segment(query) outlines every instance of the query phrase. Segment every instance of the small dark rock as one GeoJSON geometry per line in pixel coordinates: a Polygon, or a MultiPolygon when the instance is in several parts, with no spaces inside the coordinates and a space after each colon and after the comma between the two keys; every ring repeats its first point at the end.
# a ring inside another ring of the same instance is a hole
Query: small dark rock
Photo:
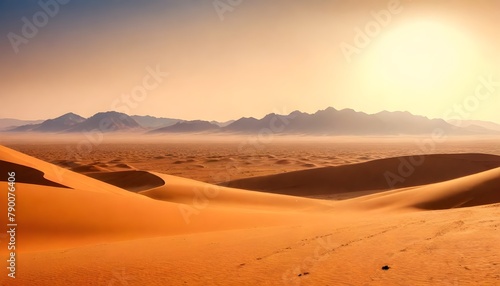
{"type": "Polygon", "coordinates": [[[386,265],[382,267],[382,270],[388,270],[391,268],[387,265],[386,265]]]}
{"type": "Polygon", "coordinates": [[[311,274],[309,272],[306,272],[298,274],[299,277],[311,274]]]}

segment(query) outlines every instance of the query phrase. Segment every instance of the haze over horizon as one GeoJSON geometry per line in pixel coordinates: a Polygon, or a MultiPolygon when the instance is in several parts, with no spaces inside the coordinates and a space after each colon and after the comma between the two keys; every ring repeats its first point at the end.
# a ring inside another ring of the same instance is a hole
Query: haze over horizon
{"type": "Polygon", "coordinates": [[[500,40],[497,36],[499,1],[394,1],[308,1],[245,1],[223,14],[223,21],[211,1],[152,0],[144,1],[90,1],[74,0],[59,6],[59,11],[25,43],[13,47],[11,32],[22,37],[23,16],[32,21],[35,14],[44,10],[35,2],[0,1],[0,74],[3,78],[0,117],[30,120],[54,118],[70,111],[87,118],[100,111],[114,110],[133,115],[147,115],[191,120],[196,119],[225,121],[249,116],[259,118],[271,113],[287,114],[295,110],[312,113],[330,106],[339,109],[349,108],[371,114],[383,111],[406,111],[431,118],[456,117],[500,122],[500,115],[497,111],[500,104],[500,40]],[[355,46],[357,32],[374,23],[374,13],[386,21],[379,22],[380,32],[368,37],[368,44],[347,57],[341,47],[355,46]],[[148,75],[146,94],[136,101],[130,95],[136,88],[144,87],[144,80],[148,75]],[[393,7],[392,13],[386,14],[388,7],[393,7]],[[475,96],[478,88],[483,96],[475,96]]]}
{"type": "MultiPolygon", "coordinates": [[[[279,109],[274,111],[261,116],[246,115],[231,119],[223,121],[219,121],[210,119],[200,118],[189,119],[181,118],[174,118],[167,116],[155,116],[148,114],[125,114],[129,116],[141,116],[145,117],[150,116],[156,118],[162,118],[175,120],[188,121],[194,121],[217,122],[221,123],[232,122],[244,118],[254,118],[259,120],[271,114],[283,115],[285,116],[297,111],[304,113],[311,114],[315,114],[322,111],[332,108],[338,111],[347,110],[352,110],[357,113],[364,113],[370,115],[374,115],[385,112],[394,113],[409,113],[412,115],[417,117],[422,116],[427,118],[431,120],[438,119],[443,119],[441,118],[434,118],[412,113],[408,111],[401,111],[397,110],[393,111],[386,110],[382,110],[378,112],[368,113],[349,108],[338,109],[331,106],[311,112],[305,112],[301,110],[283,110],[285,111],[280,113],[279,109]]],[[[50,120],[58,118],[65,116],[69,114],[74,114],[79,116],[81,115],[71,111],[69,111],[51,118],[28,119],[10,118],[0,118],[1,119],[8,119],[32,121],[43,121],[50,120]]],[[[99,114],[113,112],[113,110],[108,110],[106,111],[99,111],[89,116],[83,116],[83,118],[87,119],[99,114]]],[[[460,125],[462,121],[466,122],[468,121],[472,122],[476,120],[457,120],[451,119],[448,123],[454,124],[458,124],[460,125]]],[[[483,121],[486,122],[491,122],[499,124],[498,122],[490,121],[483,121]]],[[[31,125],[28,122],[27,125],[31,125]]]]}

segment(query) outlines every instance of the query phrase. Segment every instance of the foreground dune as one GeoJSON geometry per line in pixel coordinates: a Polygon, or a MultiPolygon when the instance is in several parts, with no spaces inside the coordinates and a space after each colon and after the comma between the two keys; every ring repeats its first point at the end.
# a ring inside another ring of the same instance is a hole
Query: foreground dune
{"type": "Polygon", "coordinates": [[[489,207],[412,213],[397,215],[352,215],[350,221],[344,217],[324,217],[312,219],[307,223],[300,221],[291,226],[263,227],[132,240],[83,246],[70,249],[23,253],[18,285],[454,285],[498,285],[499,273],[498,229],[500,212],[500,205],[494,205],[489,207]],[[391,267],[387,272],[380,269],[385,265],[391,267]]]}
{"type": "MultiPolygon", "coordinates": [[[[43,177],[49,181],[62,185],[68,188],[85,190],[90,192],[111,193],[119,195],[130,196],[130,193],[112,185],[107,184],[103,184],[99,181],[89,179],[87,176],[73,172],[35,158],[10,149],[0,145],[0,160],[1,160],[10,164],[13,163],[38,170],[44,174],[43,177]]],[[[22,171],[20,173],[22,177],[22,171]]]]}
{"type": "MultiPolygon", "coordinates": [[[[16,170],[22,180],[17,184],[18,274],[15,280],[2,275],[1,285],[495,285],[499,280],[500,249],[498,245],[500,219],[500,168],[495,168],[497,156],[479,155],[446,155],[444,162],[467,160],[459,169],[468,175],[455,178],[459,171],[446,171],[446,181],[432,182],[441,176],[427,164],[409,183],[424,182],[428,185],[409,187],[341,201],[327,201],[222,187],[160,173],[136,171],[103,172],[94,174],[99,180],[72,172],[0,146],[0,170],[16,170]],[[391,266],[387,272],[380,269],[385,265],[391,266]],[[21,177],[23,172],[31,172],[29,176],[21,177]]],[[[319,177],[305,175],[300,182],[302,188],[318,186],[319,177]]],[[[7,184],[2,176],[0,188],[7,191],[7,184]]],[[[0,254],[5,255],[6,246],[3,239],[0,254]]],[[[366,167],[358,166],[359,174],[365,174],[366,167]]],[[[353,180],[353,191],[360,187],[358,181],[353,180]]],[[[7,205],[6,196],[1,196],[0,204],[7,205]]],[[[6,209],[1,208],[0,215],[6,217],[6,209]]],[[[375,179],[376,168],[370,169],[375,179]]],[[[368,175],[368,184],[373,184],[368,175]]],[[[428,161],[441,159],[432,157],[428,161]]]]}
{"type": "MultiPolygon", "coordinates": [[[[169,185],[179,189],[179,198],[175,198],[170,202],[166,200],[157,200],[116,187],[95,179],[68,171],[57,170],[55,166],[40,163],[40,170],[44,171],[46,179],[50,178],[52,184],[64,184],[64,188],[38,184],[41,179],[34,177],[36,181],[27,181],[17,184],[18,200],[23,202],[17,206],[17,221],[24,226],[22,234],[27,238],[21,251],[34,251],[58,246],[62,247],[84,243],[94,243],[104,241],[156,236],[281,224],[288,222],[295,213],[305,210],[311,211],[324,209],[329,203],[316,200],[270,194],[256,193],[220,187],[172,176],[166,176],[169,185]],[[224,200],[229,196],[234,204],[219,204],[217,200],[224,200]],[[283,212],[274,213],[277,208],[283,212]],[[181,204],[175,201],[185,201],[181,204]],[[58,180],[56,172],[60,175],[58,180]]],[[[38,160],[2,147],[3,169],[10,168],[20,175],[26,167],[17,170],[10,160],[32,166],[39,164],[38,160]]],[[[165,182],[159,177],[152,174],[136,173],[132,175],[126,173],[120,184],[128,188],[138,185],[138,180],[148,187],[152,184],[151,180],[165,182]]],[[[112,172],[103,174],[106,180],[116,180],[116,176],[123,173],[112,172]]],[[[1,187],[7,191],[7,182],[1,182],[1,187]]],[[[149,192],[154,193],[160,190],[155,188],[149,192]]],[[[162,187],[167,191],[171,187],[162,187]]]]}

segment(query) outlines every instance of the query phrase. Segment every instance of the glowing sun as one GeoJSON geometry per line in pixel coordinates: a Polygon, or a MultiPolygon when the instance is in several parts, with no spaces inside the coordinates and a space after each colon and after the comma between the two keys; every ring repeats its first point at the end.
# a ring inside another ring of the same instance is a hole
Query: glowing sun
{"type": "Polygon", "coordinates": [[[382,34],[373,48],[369,61],[369,72],[379,84],[389,84],[398,86],[404,89],[410,89],[414,91],[437,91],[441,87],[457,84],[464,72],[469,72],[474,62],[471,41],[456,29],[436,22],[417,22],[397,27],[382,34]]]}

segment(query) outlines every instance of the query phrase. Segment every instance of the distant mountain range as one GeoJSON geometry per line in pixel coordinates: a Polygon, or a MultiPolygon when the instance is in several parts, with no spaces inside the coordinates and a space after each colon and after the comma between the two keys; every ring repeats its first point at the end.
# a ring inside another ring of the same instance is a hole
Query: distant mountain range
{"type": "Polygon", "coordinates": [[[68,130],[77,125],[85,121],[85,118],[82,117],[73,113],[68,113],[54,119],[49,119],[37,124],[30,124],[24,125],[17,127],[11,129],[11,131],[18,132],[24,131],[39,132],[58,132],[68,130]]]}
{"type": "Polygon", "coordinates": [[[197,132],[216,131],[220,130],[221,127],[218,125],[207,121],[197,120],[192,121],[186,121],[178,122],[173,125],[160,128],[152,130],[148,133],[193,133],[197,132]]]}
{"type": "Polygon", "coordinates": [[[22,120],[7,118],[3,119],[0,119],[0,130],[12,129],[13,128],[19,126],[33,124],[38,124],[43,122],[45,120],[22,120]]]}
{"type": "Polygon", "coordinates": [[[438,129],[451,135],[464,135],[495,134],[500,135],[500,125],[492,122],[482,121],[463,121],[459,127],[440,119],[431,119],[406,112],[392,112],[384,111],[374,114],[369,114],[348,109],[339,110],[330,107],[311,114],[298,111],[293,112],[287,115],[269,114],[260,119],[246,117],[226,122],[195,120],[186,120],[148,116],[131,116],[113,111],[98,113],[89,118],[84,118],[73,113],[68,113],[59,117],[29,124],[11,119],[0,119],[0,123],[17,124],[21,125],[5,129],[10,132],[39,132],[62,133],[82,132],[96,130],[104,132],[138,132],[152,134],[185,133],[207,133],[250,134],[268,133],[281,134],[314,135],[407,135],[430,134],[438,129]]]}
{"type": "Polygon", "coordinates": [[[87,119],[73,113],[68,113],[54,119],[49,119],[37,124],[24,125],[12,128],[7,131],[13,132],[40,132],[61,133],[82,132],[94,130],[100,130],[103,132],[130,131],[144,131],[144,128],[140,125],[132,118],[125,114],[112,111],[110,112],[106,112],[98,113],[87,119]]]}
{"type": "Polygon", "coordinates": [[[153,129],[165,127],[173,125],[184,120],[179,119],[165,118],[159,118],[151,116],[144,116],[134,115],[130,117],[133,118],[137,123],[146,128],[153,129]]]}
{"type": "Polygon", "coordinates": [[[471,129],[473,128],[478,129],[484,129],[498,131],[500,132],[500,124],[493,123],[493,122],[477,120],[464,120],[460,123],[451,121],[449,123],[456,126],[461,127],[465,127],[471,129]]]}

